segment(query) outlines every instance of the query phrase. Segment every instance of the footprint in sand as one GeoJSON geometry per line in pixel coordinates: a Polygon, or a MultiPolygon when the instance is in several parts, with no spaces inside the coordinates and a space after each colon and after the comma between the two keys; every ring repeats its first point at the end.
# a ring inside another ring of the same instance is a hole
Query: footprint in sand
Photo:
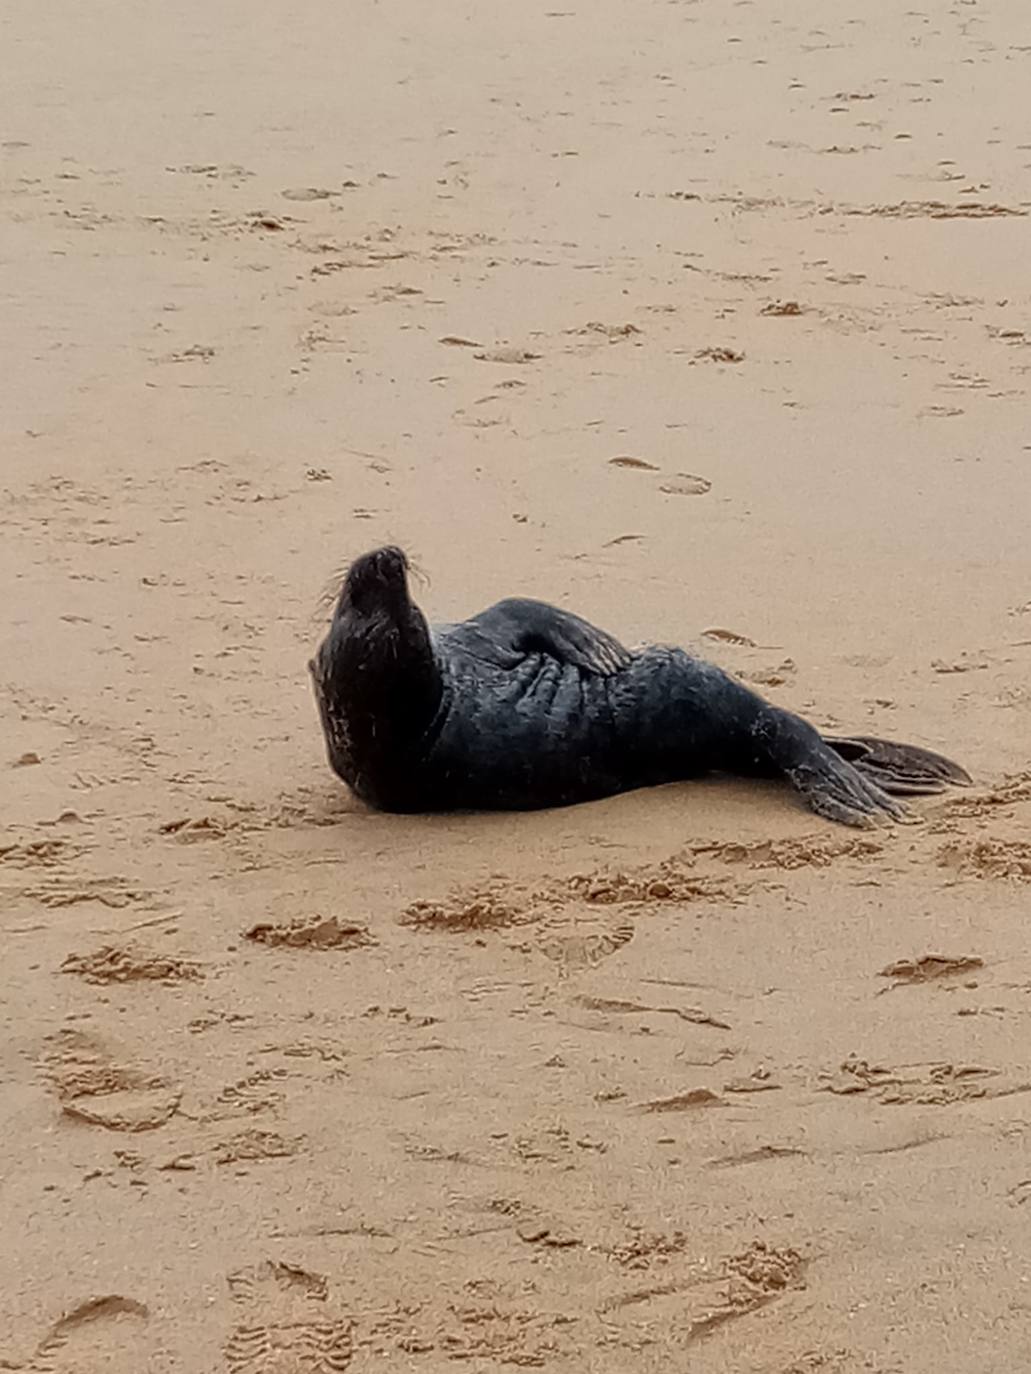
{"type": "Polygon", "coordinates": [[[65,1029],[48,1038],[40,1066],[66,1118],[114,1131],[134,1133],[159,1129],[176,1114],[182,1095],[182,1088],[159,1075],[118,1063],[98,1038],[77,1030],[65,1029]]]}
{"type": "Polygon", "coordinates": [[[330,199],[340,193],[325,188],[311,187],[287,188],[281,192],[283,198],[291,201],[304,203],[330,199]]]}
{"type": "Polygon", "coordinates": [[[843,1062],[838,1070],[820,1075],[820,1089],[841,1096],[863,1096],[867,1101],[896,1106],[921,1105],[947,1106],[968,1101],[1006,1097],[1031,1091],[1031,1083],[1008,1077],[994,1069],[970,1064],[956,1065],[941,1063],[908,1064],[897,1067],[874,1064],[852,1057],[843,1062]]]}
{"type": "Polygon", "coordinates": [[[267,1261],[255,1266],[240,1269],[226,1277],[231,1297],[239,1306],[239,1319],[231,1331],[225,1345],[226,1365],[231,1374],[338,1374],[349,1366],[353,1353],[353,1323],[335,1311],[329,1301],[329,1285],[323,1276],[294,1265],[267,1261]]]}
{"type": "Polygon", "coordinates": [[[135,1374],[148,1365],[150,1353],[141,1347],[149,1311],[144,1303],[119,1295],[103,1295],[83,1301],[60,1317],[51,1327],[40,1343],[26,1366],[13,1366],[24,1368],[28,1374],[81,1374],[87,1370],[104,1370],[111,1374],[135,1374]]]}
{"type": "Polygon", "coordinates": [[[1002,879],[1031,880],[1031,842],[987,837],[979,840],[950,842],[940,848],[937,858],[938,864],[962,877],[1002,879]]]}
{"type": "Polygon", "coordinates": [[[277,1067],[269,1069],[259,1069],[234,1082],[228,1084],[219,1092],[211,1109],[204,1114],[203,1120],[213,1121],[252,1116],[276,1109],[282,1101],[281,1081],[287,1077],[287,1070],[277,1067]]]}
{"type": "Polygon", "coordinates": [[[282,923],[260,923],[243,932],[246,939],[273,947],[301,949],[352,949],[374,945],[378,943],[366,927],[333,916],[325,917],[316,915],[282,923]]]}
{"type": "Polygon", "coordinates": [[[199,966],[192,962],[161,954],[151,954],[141,950],[112,946],[104,946],[89,954],[70,954],[61,965],[61,972],[75,974],[87,982],[100,985],[138,981],[151,981],[171,984],[202,979],[203,973],[199,966]]]}
{"type": "Polygon", "coordinates": [[[284,1137],[278,1132],[253,1129],[246,1129],[223,1141],[216,1149],[214,1155],[215,1163],[222,1166],[253,1163],[277,1159],[291,1158],[300,1152],[304,1143],[302,1137],[284,1137]]]}
{"type": "Polygon", "coordinates": [[[659,491],[666,495],[698,496],[707,494],[712,489],[712,482],[707,478],[692,474],[678,473],[675,480],[660,484],[659,491]]]}
{"type": "Polygon", "coordinates": [[[539,953],[556,964],[558,977],[563,979],[596,967],[631,941],[636,931],[632,923],[624,921],[607,928],[583,930],[578,923],[573,922],[545,930],[539,940],[517,944],[511,947],[525,954],[539,953]]]}
{"type": "Polygon", "coordinates": [[[645,460],[629,455],[619,455],[608,460],[610,465],[629,469],[654,472],[660,470],[656,465],[645,460]]]}
{"type": "Polygon", "coordinates": [[[893,980],[889,987],[899,987],[968,977],[984,967],[984,960],[977,956],[946,956],[935,954],[930,954],[915,958],[907,958],[896,961],[879,971],[879,977],[893,980]]]}

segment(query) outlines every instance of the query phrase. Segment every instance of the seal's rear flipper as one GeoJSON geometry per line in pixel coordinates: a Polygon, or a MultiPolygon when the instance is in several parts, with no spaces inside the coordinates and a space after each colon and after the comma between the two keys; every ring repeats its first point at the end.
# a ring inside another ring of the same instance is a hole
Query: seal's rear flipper
{"type": "Polygon", "coordinates": [[[961,766],[946,757],[919,747],[865,736],[833,737],[824,736],[825,742],[837,753],[887,793],[895,795],[915,795],[941,793],[948,786],[969,786],[973,780],[961,766]]]}

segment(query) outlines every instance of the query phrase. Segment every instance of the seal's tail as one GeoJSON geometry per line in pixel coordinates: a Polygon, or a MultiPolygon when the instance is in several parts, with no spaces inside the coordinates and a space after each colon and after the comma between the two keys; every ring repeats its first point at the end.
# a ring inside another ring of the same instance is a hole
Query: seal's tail
{"type": "Polygon", "coordinates": [[[961,766],[948,758],[917,746],[891,742],[874,737],[857,736],[839,737],[824,736],[825,741],[835,752],[848,761],[861,773],[887,793],[894,795],[915,795],[941,793],[948,786],[970,786],[973,780],[961,766]]]}

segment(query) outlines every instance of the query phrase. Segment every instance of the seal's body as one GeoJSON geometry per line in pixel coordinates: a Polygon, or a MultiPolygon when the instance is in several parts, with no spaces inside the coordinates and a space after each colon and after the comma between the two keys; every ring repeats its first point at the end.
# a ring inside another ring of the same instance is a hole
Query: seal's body
{"type": "Polygon", "coordinates": [[[608,634],[567,612],[538,601],[505,600],[465,622],[431,629],[407,592],[407,559],[399,549],[384,548],[356,560],[347,574],[329,630],[311,666],[331,766],[359,797],[380,810],[407,812],[555,807],[718,771],[749,776],[784,776],[814,811],[838,822],[863,826],[878,816],[899,818],[904,809],[888,795],[940,791],[946,783],[970,782],[960,766],[926,750],[864,738],[826,739],[804,720],[768,703],[731,676],[677,648],[655,646],[631,653],[608,634]]]}

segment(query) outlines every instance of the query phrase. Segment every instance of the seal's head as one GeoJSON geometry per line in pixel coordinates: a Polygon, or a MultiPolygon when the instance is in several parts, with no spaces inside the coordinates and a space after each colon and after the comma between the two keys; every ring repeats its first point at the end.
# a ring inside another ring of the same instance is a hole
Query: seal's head
{"type": "Polygon", "coordinates": [[[408,559],[402,549],[387,545],[356,558],[345,575],[328,632],[310,666],[332,767],[359,795],[388,810],[402,803],[413,754],[436,714],[444,688],[426,620],[408,595],[408,559]]]}
{"type": "Polygon", "coordinates": [[[343,582],[338,610],[345,607],[362,616],[403,616],[410,604],[407,590],[408,559],[403,550],[395,546],[383,546],[356,559],[349,569],[343,582]]]}

